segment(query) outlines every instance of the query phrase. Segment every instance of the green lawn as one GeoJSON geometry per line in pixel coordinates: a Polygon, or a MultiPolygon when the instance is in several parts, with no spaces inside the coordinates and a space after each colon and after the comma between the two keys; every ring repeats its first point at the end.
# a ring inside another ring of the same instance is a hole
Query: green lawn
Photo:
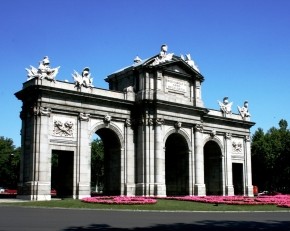
{"type": "Polygon", "coordinates": [[[30,202],[4,203],[2,204],[6,206],[11,205],[15,206],[44,207],[51,207],[66,208],[89,209],[105,209],[110,210],[114,209],[125,210],[151,210],[160,211],[164,210],[177,211],[289,211],[290,213],[290,209],[285,208],[281,208],[274,205],[225,205],[221,204],[217,205],[205,203],[193,202],[180,201],[172,200],[158,199],[158,203],[151,205],[110,205],[87,203],[81,202],[80,200],[66,199],[64,200],[38,201],[30,202]]]}

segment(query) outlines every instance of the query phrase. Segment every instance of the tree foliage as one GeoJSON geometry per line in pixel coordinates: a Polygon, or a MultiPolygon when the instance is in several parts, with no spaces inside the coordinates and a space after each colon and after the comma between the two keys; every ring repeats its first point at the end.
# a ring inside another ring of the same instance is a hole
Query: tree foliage
{"type": "Polygon", "coordinates": [[[260,190],[277,191],[290,193],[290,184],[289,186],[290,179],[290,130],[287,128],[288,124],[286,120],[282,119],[279,123],[279,128],[271,127],[267,133],[264,133],[262,129],[260,128],[254,133],[252,141],[252,162],[253,184],[258,186],[260,190]]]}
{"type": "Polygon", "coordinates": [[[16,189],[18,181],[19,174],[20,152],[20,148],[16,148],[14,144],[12,139],[3,137],[4,136],[0,136],[0,185],[2,186],[16,189]]]}
{"type": "Polygon", "coordinates": [[[98,139],[93,140],[91,144],[91,178],[92,186],[96,186],[100,188],[103,187],[104,181],[104,146],[102,140],[98,139]]]}

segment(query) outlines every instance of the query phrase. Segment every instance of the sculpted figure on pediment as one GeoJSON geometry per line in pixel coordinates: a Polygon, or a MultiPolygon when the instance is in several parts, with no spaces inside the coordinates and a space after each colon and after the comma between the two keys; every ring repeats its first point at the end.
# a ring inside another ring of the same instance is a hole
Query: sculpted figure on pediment
{"type": "Polygon", "coordinates": [[[58,73],[60,66],[55,68],[50,68],[50,62],[48,56],[45,56],[42,61],[41,60],[38,68],[31,66],[30,67],[31,69],[26,68],[26,70],[28,74],[28,78],[27,80],[33,79],[34,78],[45,79],[56,82],[55,81],[55,78],[58,73]]]}
{"type": "Polygon", "coordinates": [[[154,66],[164,62],[172,60],[173,54],[174,53],[167,53],[168,47],[166,44],[164,44],[161,46],[161,50],[158,57],[157,56],[152,64],[154,66]]]}
{"type": "Polygon", "coordinates": [[[81,75],[77,72],[75,70],[73,75],[72,73],[72,76],[75,82],[75,86],[79,88],[83,87],[81,86],[88,88],[90,87],[91,89],[93,86],[93,78],[91,77],[90,70],[88,67],[85,67],[82,72],[81,75]]]}
{"type": "Polygon", "coordinates": [[[220,108],[221,111],[225,114],[232,114],[232,110],[231,108],[233,103],[231,102],[229,102],[228,97],[224,97],[223,100],[223,102],[218,101],[220,108]]]}
{"type": "Polygon", "coordinates": [[[185,57],[182,55],[181,54],[181,59],[182,59],[190,66],[198,72],[200,72],[198,67],[195,63],[194,60],[191,59],[191,55],[190,54],[186,54],[185,57]]]}
{"type": "Polygon", "coordinates": [[[250,117],[250,114],[248,108],[248,101],[246,101],[245,100],[244,105],[243,107],[239,107],[238,105],[238,108],[239,112],[242,118],[249,117],[250,117]]]}

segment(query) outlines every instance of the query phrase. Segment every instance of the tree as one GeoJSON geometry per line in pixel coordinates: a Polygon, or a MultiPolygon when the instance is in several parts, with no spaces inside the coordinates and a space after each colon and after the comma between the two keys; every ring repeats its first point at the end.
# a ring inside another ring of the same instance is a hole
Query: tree
{"type": "Polygon", "coordinates": [[[100,189],[103,187],[104,183],[104,146],[102,140],[98,139],[93,140],[91,144],[91,181],[92,185],[93,185],[100,189]]]}
{"type": "Polygon", "coordinates": [[[279,123],[279,128],[271,127],[266,135],[260,127],[254,134],[252,141],[252,161],[253,183],[254,185],[258,185],[262,190],[266,190],[286,192],[290,192],[290,188],[289,184],[290,178],[290,130],[287,128],[288,124],[286,120],[282,119],[279,123]]]}
{"type": "Polygon", "coordinates": [[[20,148],[15,148],[14,143],[13,145],[13,140],[9,138],[5,138],[2,136],[0,136],[0,185],[3,186],[15,189],[17,186],[19,174],[20,152],[20,148]]]}

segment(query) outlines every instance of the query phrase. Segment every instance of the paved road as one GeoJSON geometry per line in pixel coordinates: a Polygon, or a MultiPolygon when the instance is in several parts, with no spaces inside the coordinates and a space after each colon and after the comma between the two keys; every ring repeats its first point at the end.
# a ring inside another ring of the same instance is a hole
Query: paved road
{"type": "Polygon", "coordinates": [[[84,231],[94,230],[111,231],[119,231],[130,230],[135,231],[158,230],[180,230],[184,231],[189,230],[213,230],[217,231],[226,230],[260,231],[269,230],[290,231],[290,212],[255,212],[227,213],[223,212],[219,213],[215,212],[155,212],[121,211],[111,211],[89,210],[65,209],[31,208],[4,206],[0,206],[0,231],[75,231],[79,230],[84,231]]]}

